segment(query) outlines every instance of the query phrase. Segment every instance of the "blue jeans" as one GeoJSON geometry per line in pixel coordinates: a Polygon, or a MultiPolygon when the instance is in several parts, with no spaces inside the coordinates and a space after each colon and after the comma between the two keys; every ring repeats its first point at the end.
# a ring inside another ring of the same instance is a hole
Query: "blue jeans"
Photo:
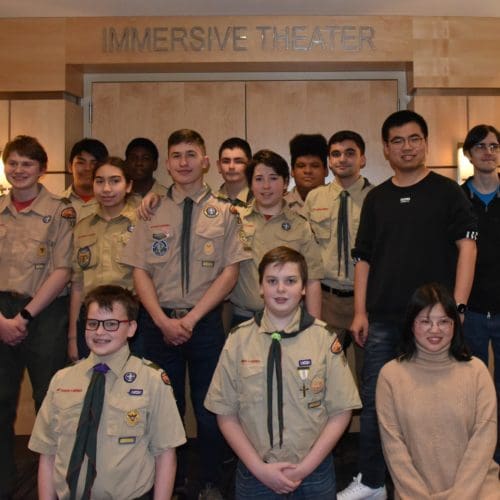
{"type": "Polygon", "coordinates": [[[306,477],[295,491],[289,494],[281,495],[274,492],[259,481],[247,468],[241,461],[238,464],[236,474],[235,500],[277,500],[282,498],[297,500],[331,500],[335,498],[336,494],[336,483],[332,455],[330,454],[325,459],[310,475],[306,477]]]}
{"type": "Polygon", "coordinates": [[[471,350],[472,354],[480,359],[488,366],[488,350],[490,341],[493,349],[494,361],[494,381],[497,397],[498,421],[498,432],[499,436],[494,458],[497,463],[500,463],[500,365],[500,314],[488,314],[477,313],[469,310],[465,312],[464,327],[464,333],[466,342],[471,350]]]}
{"type": "Polygon", "coordinates": [[[375,404],[375,394],[377,381],[380,370],[388,362],[396,357],[398,345],[400,338],[400,327],[398,323],[382,322],[374,322],[369,324],[368,338],[365,344],[364,363],[362,373],[362,381],[360,394],[363,406],[360,417],[359,466],[359,470],[362,474],[362,483],[372,488],[379,488],[385,484],[386,467],[382,450],[375,404]]]}
{"type": "MultiPolygon", "coordinates": [[[[200,480],[204,483],[209,482],[218,483],[222,464],[223,439],[218,428],[215,415],[206,410],[203,403],[224,344],[225,338],[221,315],[221,307],[217,307],[202,318],[195,327],[191,339],[180,346],[167,345],[164,341],[161,332],[156,326],[145,309],[141,308],[139,316],[139,327],[143,336],[143,343],[146,358],[154,362],[166,371],[171,382],[180,415],[184,417],[186,404],[185,393],[186,367],[189,371],[190,393],[197,424],[197,439],[200,456],[200,480]]],[[[187,466],[184,455],[180,453],[178,466],[179,476],[187,476],[187,466]]],[[[167,420],[164,425],[169,425],[167,420]]]]}

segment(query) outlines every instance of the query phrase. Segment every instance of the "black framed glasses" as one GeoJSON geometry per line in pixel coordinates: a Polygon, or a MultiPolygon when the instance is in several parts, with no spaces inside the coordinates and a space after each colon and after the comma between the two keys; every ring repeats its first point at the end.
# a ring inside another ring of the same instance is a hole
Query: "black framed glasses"
{"type": "Polygon", "coordinates": [[[100,324],[102,324],[105,330],[111,332],[117,331],[119,328],[121,323],[129,323],[132,321],[130,320],[106,319],[106,320],[91,319],[87,319],[85,324],[87,330],[94,331],[98,329],[100,324]]]}

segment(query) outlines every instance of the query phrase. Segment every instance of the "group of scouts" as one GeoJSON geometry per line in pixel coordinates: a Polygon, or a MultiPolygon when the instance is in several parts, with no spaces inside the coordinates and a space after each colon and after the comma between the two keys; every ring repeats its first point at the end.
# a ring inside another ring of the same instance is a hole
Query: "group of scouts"
{"type": "Polygon", "coordinates": [[[229,454],[226,442],[239,459],[236,475],[236,499],[270,498],[338,499],[386,499],[386,471],[375,406],[375,388],[382,365],[397,357],[401,323],[411,294],[424,283],[439,282],[449,289],[466,323],[465,332],[474,354],[487,363],[487,343],[494,342],[496,388],[500,389],[500,331],[489,328],[494,320],[500,327],[500,271],[493,245],[500,241],[500,230],[490,227],[500,218],[498,179],[499,132],[486,124],[470,130],[463,148],[475,166],[475,174],[462,189],[454,182],[426,169],[428,129],[423,118],[410,110],[391,114],[382,125],[383,150],[395,176],[375,188],[359,172],[366,165],[365,144],[359,133],[343,129],[328,140],[318,134],[299,134],[290,141],[291,171],[296,186],[289,192],[290,172],[287,162],[274,151],[261,150],[253,155],[246,140],[231,137],[220,146],[217,166],[225,182],[215,194],[202,180],[209,163],[203,138],[194,130],[182,129],[169,135],[166,167],[174,183],[168,189],[153,179],[159,156],[156,146],[144,137],[129,142],[124,159],[111,156],[102,142],[87,138],[75,144],[68,159],[73,182],[63,196],[53,195],[38,181],[47,169],[47,154],[35,138],[20,135],[5,145],[2,156],[10,191],[0,199],[0,497],[8,499],[15,485],[14,422],[23,370],[27,367],[38,414],[29,447],[40,454],[39,498],[161,499],[176,493],[202,499],[220,499],[224,459],[229,454]],[[331,452],[361,403],[359,475],[338,495],[331,452]],[[197,481],[189,481],[181,418],[185,412],[186,369],[196,421],[200,464],[197,481]],[[343,352],[353,337],[361,400],[343,352]],[[329,166],[335,179],[325,186],[329,166]],[[489,235],[476,243],[478,232],[489,235]]]}

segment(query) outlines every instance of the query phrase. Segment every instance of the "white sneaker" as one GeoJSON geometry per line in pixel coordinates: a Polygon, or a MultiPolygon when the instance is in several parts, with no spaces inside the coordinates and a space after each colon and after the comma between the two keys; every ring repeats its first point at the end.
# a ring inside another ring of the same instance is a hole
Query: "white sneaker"
{"type": "Polygon", "coordinates": [[[337,493],[337,500],[387,500],[387,493],[385,485],[378,488],[371,488],[361,483],[362,475],[360,472],[345,489],[337,493]]]}

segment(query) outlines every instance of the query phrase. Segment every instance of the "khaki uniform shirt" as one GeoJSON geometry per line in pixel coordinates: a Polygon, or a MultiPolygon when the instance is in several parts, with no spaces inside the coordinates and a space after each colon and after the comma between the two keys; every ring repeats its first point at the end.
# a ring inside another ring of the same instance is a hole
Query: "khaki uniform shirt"
{"type": "Polygon", "coordinates": [[[222,184],[219,189],[215,196],[219,199],[230,203],[238,207],[248,207],[254,197],[248,187],[243,188],[238,194],[234,200],[229,197],[225,184],[222,184]]]}
{"type": "Polygon", "coordinates": [[[92,214],[96,209],[98,204],[94,197],[86,202],[76,194],[74,190],[72,184],[60,195],[69,199],[76,212],[76,222],[77,222],[88,215],[92,214]]]}
{"type": "Polygon", "coordinates": [[[164,308],[191,308],[197,303],[225,267],[249,258],[238,237],[241,227],[235,214],[231,213],[231,205],[216,199],[206,184],[193,198],[194,202],[191,223],[189,266],[190,270],[189,293],[183,297],[181,278],[181,239],[184,196],[179,194],[174,185],[169,190],[167,196],[162,197],[155,214],[150,221],[139,220],[122,257],[122,263],[145,270],[152,278],[158,296],[159,304],[164,308]]]}
{"type": "MultiPolygon", "coordinates": [[[[12,203],[11,194],[0,196],[0,290],[13,292],[32,297],[55,269],[60,268],[71,268],[71,260],[73,249],[73,240],[72,225],[74,224],[75,212],[69,202],[48,191],[44,186],[40,185],[40,192],[31,205],[18,212],[12,203]]],[[[65,289],[61,294],[67,294],[65,289]]]]}
{"type": "Polygon", "coordinates": [[[284,206],[282,212],[268,220],[252,205],[240,212],[242,221],[243,231],[241,235],[245,247],[251,254],[251,260],[244,261],[240,266],[240,272],[238,281],[230,297],[231,302],[238,308],[247,311],[254,312],[263,308],[263,302],[259,292],[258,266],[265,253],[278,246],[284,245],[302,253],[306,258],[307,262],[309,279],[322,279],[324,275],[319,247],[315,240],[307,220],[284,206]]]}
{"type": "Polygon", "coordinates": [[[367,193],[373,188],[365,178],[361,177],[347,189],[349,195],[348,199],[349,259],[348,273],[346,277],[343,255],[339,266],[337,245],[338,239],[337,229],[338,213],[340,202],[340,195],[344,188],[335,182],[314,189],[307,196],[304,208],[306,212],[313,231],[320,246],[325,272],[325,279],[321,282],[330,287],[345,290],[353,290],[354,267],[349,250],[354,246],[356,235],[358,230],[362,205],[367,193]]]}
{"type": "Polygon", "coordinates": [[[124,287],[130,290],[133,289],[132,268],[120,262],[123,250],[128,242],[137,222],[137,213],[136,209],[140,202],[140,196],[129,196],[121,213],[118,217],[108,221],[103,218],[101,209],[98,204],[96,212],[80,220],[74,228],[73,282],[83,283],[83,289],[84,295],[97,286],[105,284],[111,284],[124,287]]]}
{"type": "MultiPolygon", "coordinates": [[[[55,455],[54,484],[59,499],[69,499],[69,490],[65,478],[76,436],[76,432],[86,392],[92,376],[94,364],[105,363],[111,368],[106,377],[104,404],[97,435],[96,476],[92,491],[91,499],[108,500],[126,500],[136,498],[148,492],[153,487],[155,470],[155,457],[168,449],[176,447],[186,442],[185,434],[168,378],[162,370],[150,367],[147,361],[131,356],[127,344],[114,354],[100,358],[92,353],[87,359],[57,372],[53,378],[39,413],[28,445],[31,450],[46,455],[55,455]]],[[[87,462],[85,458],[79,478],[77,498],[81,498],[85,481],[87,462]]]]}
{"type": "MultiPolygon", "coordinates": [[[[246,435],[262,459],[267,462],[289,461],[296,464],[305,457],[325,426],[328,419],[343,412],[361,407],[359,396],[343,352],[335,347],[336,335],[325,328],[325,323],[316,319],[314,324],[292,338],[282,337],[281,344],[283,380],[284,422],[283,445],[279,448],[279,428],[277,410],[273,410],[273,437],[274,447],[270,447],[267,425],[267,358],[272,339],[266,332],[276,331],[265,311],[260,328],[253,319],[243,323],[233,330],[226,342],[213,377],[205,401],[206,408],[216,414],[237,416],[246,435]]],[[[300,319],[299,308],[285,332],[297,331],[300,319]]],[[[273,376],[273,395],[276,400],[276,380],[273,376]]]]}
{"type": "Polygon", "coordinates": [[[152,193],[156,194],[160,196],[165,196],[167,191],[167,187],[160,183],[156,180],[154,180],[154,182],[149,192],[152,193]]]}
{"type": "Polygon", "coordinates": [[[288,208],[302,216],[308,218],[304,209],[304,201],[301,197],[295,186],[291,191],[287,192],[284,199],[287,204],[288,208]]]}

